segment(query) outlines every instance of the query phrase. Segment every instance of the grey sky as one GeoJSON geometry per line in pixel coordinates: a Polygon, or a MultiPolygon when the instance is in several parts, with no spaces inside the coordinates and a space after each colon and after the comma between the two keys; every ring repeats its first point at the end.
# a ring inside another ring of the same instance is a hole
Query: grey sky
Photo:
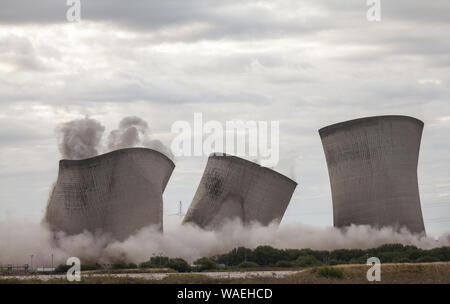
{"type": "MultiPolygon", "coordinates": [[[[316,226],[332,226],[331,197],[326,164],[317,130],[329,124],[359,117],[386,114],[410,115],[425,121],[419,168],[420,189],[425,220],[447,218],[443,223],[426,223],[427,232],[436,235],[450,229],[450,99],[450,22],[450,2],[446,0],[423,1],[417,0],[382,1],[382,22],[366,21],[366,0],[332,1],[118,1],[81,1],[82,19],[80,23],[67,23],[65,1],[47,0],[3,0],[0,4],[0,220],[26,217],[38,222],[43,214],[50,186],[56,179],[59,156],[54,131],[58,123],[88,115],[102,122],[108,131],[116,128],[123,116],[138,115],[148,122],[154,137],[168,144],[175,135],[170,133],[171,124],[177,120],[193,121],[193,112],[202,112],[205,120],[280,120],[281,155],[280,172],[296,176],[299,184],[283,221],[296,221],[316,226]]],[[[165,214],[176,213],[178,200],[183,200],[185,210],[194,194],[207,158],[183,158],[175,161],[177,166],[165,193],[165,214]]]]}

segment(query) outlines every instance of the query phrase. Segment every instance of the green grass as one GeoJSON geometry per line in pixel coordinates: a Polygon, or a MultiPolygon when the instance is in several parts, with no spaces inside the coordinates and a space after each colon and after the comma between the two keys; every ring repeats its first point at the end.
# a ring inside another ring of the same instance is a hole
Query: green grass
{"type": "Polygon", "coordinates": [[[344,273],[342,269],[338,268],[328,267],[320,267],[317,271],[317,276],[321,277],[330,278],[334,278],[341,279],[344,277],[344,273]]]}

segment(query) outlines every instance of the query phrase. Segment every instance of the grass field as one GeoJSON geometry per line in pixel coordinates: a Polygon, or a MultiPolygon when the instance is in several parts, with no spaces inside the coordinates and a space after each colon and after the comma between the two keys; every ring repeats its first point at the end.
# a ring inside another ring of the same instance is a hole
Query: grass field
{"type": "MultiPolygon", "coordinates": [[[[127,276],[123,273],[119,276],[114,274],[88,275],[82,274],[82,281],[76,284],[253,284],[330,284],[367,284],[366,273],[370,266],[364,265],[339,265],[331,267],[334,271],[342,276],[326,277],[319,275],[323,272],[320,267],[307,268],[286,275],[282,277],[276,276],[276,271],[272,277],[258,277],[258,276],[243,278],[218,278],[212,277],[207,274],[172,273],[161,279],[150,279],[143,277],[131,277],[127,276]]],[[[436,262],[434,263],[419,263],[383,264],[381,267],[381,283],[386,284],[450,284],[450,262],[436,262]]],[[[19,278],[7,278],[3,276],[0,279],[0,283],[7,284],[64,284],[69,283],[63,278],[51,279],[47,281],[25,277],[19,278]]]]}

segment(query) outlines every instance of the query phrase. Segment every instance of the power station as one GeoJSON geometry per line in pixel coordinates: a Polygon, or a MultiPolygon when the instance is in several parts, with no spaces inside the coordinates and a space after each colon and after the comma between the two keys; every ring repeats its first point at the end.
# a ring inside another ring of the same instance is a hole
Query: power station
{"type": "MultiPolygon", "coordinates": [[[[418,186],[417,169],[421,138],[424,124],[420,120],[405,116],[378,116],[352,120],[331,125],[319,130],[327,162],[332,192],[334,227],[343,227],[351,225],[370,225],[376,228],[390,226],[398,229],[404,227],[415,233],[425,233],[418,186]]],[[[145,148],[126,148],[82,160],[60,160],[58,178],[51,194],[44,219],[53,231],[62,231],[70,235],[81,233],[86,230],[95,233],[106,233],[118,240],[123,240],[143,227],[152,225],[163,231],[163,192],[176,165],[166,156],[154,150],[145,148]]],[[[204,229],[217,229],[227,221],[236,218],[244,224],[258,223],[262,225],[280,223],[298,183],[273,170],[235,156],[212,153],[208,159],[205,170],[192,202],[183,220],[183,224],[192,223],[204,229]]]]}
{"type": "Polygon", "coordinates": [[[352,120],[328,126],[319,130],[327,162],[332,193],[334,223],[334,227],[344,227],[352,224],[359,225],[370,225],[376,227],[391,226],[397,228],[405,227],[414,233],[425,233],[424,223],[421,209],[418,185],[417,170],[420,145],[424,123],[417,119],[405,116],[377,116],[352,120]]]}
{"type": "Polygon", "coordinates": [[[116,240],[123,240],[144,226],[153,225],[162,231],[163,227],[163,201],[162,196],[175,165],[168,157],[154,150],[143,148],[129,148],[118,150],[83,160],[60,160],[58,178],[50,197],[44,220],[48,223],[53,231],[62,231],[70,235],[81,233],[85,230],[95,233],[108,233],[116,240]]]}
{"type": "Polygon", "coordinates": [[[209,158],[204,173],[189,209],[182,223],[192,223],[202,228],[213,229],[220,227],[227,219],[238,218],[245,224],[256,222],[263,225],[268,225],[273,222],[279,223],[283,216],[297,185],[295,181],[273,170],[235,156],[212,153],[209,158]]]}

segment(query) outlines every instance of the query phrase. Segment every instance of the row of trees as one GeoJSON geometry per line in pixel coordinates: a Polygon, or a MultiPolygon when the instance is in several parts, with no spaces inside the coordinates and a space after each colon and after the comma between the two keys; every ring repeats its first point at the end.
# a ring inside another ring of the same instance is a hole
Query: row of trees
{"type": "MultiPolygon", "coordinates": [[[[306,249],[277,249],[270,246],[260,246],[252,250],[252,249],[242,247],[236,248],[227,253],[218,255],[211,257],[204,257],[194,261],[193,265],[189,265],[185,260],[177,258],[159,257],[153,257],[149,260],[139,264],[118,262],[111,265],[111,269],[156,268],[170,268],[180,272],[201,271],[237,268],[280,267],[284,268],[293,267],[308,267],[326,265],[349,264],[365,264],[369,257],[378,257],[382,263],[428,262],[450,261],[450,247],[435,248],[428,250],[420,249],[414,246],[404,246],[400,244],[387,244],[379,247],[365,250],[359,249],[341,249],[330,251],[306,249]]],[[[82,265],[82,270],[90,270],[103,268],[98,264],[93,265],[82,265]]],[[[68,267],[61,265],[61,273],[68,267]]]]}
{"type": "MultiPolygon", "coordinates": [[[[414,246],[405,246],[401,244],[387,244],[379,247],[365,250],[359,249],[340,249],[331,251],[306,249],[277,249],[270,246],[260,246],[252,250],[248,248],[242,247],[236,248],[227,253],[218,255],[211,257],[204,257],[194,261],[194,267],[190,270],[201,271],[218,269],[237,268],[276,267],[308,267],[326,265],[351,264],[365,264],[369,257],[378,257],[382,263],[428,262],[446,261],[450,261],[450,247],[435,248],[428,250],[420,249],[414,246]]],[[[158,267],[162,262],[156,257],[147,262],[140,265],[142,267],[158,267]]],[[[165,258],[168,263],[171,259],[165,258]]],[[[168,264],[163,264],[171,268],[168,264]]]]}
{"type": "Polygon", "coordinates": [[[365,264],[369,257],[378,257],[382,263],[426,262],[450,261],[450,248],[446,247],[423,250],[413,246],[406,246],[399,244],[387,244],[379,247],[365,250],[359,249],[341,249],[330,251],[326,251],[306,249],[278,249],[268,246],[259,246],[253,250],[243,247],[235,248],[228,253],[215,256],[211,258],[214,262],[228,266],[236,266],[245,261],[253,262],[261,266],[272,266],[287,267],[298,266],[303,267],[312,266],[316,266],[324,264],[332,265],[343,264],[365,264]]]}

